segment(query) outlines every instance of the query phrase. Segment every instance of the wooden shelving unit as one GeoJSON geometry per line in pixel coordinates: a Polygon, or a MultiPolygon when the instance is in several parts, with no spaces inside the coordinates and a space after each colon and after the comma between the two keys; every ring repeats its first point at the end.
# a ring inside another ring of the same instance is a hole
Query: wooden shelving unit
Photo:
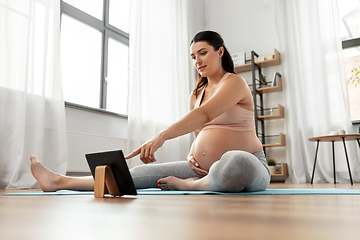
{"type": "Polygon", "coordinates": [[[285,181],[288,177],[288,168],[286,163],[281,163],[281,173],[276,174],[272,174],[271,177],[271,182],[285,182],[285,181]]]}
{"type": "Polygon", "coordinates": [[[285,137],[286,136],[282,133],[279,133],[279,141],[277,143],[267,144],[263,144],[263,147],[279,147],[286,146],[285,137]]]}
{"type": "Polygon", "coordinates": [[[282,79],[280,77],[276,76],[276,86],[270,87],[272,86],[263,85],[262,88],[259,88],[256,90],[260,93],[269,93],[278,92],[282,91],[282,79]]]}
{"type": "Polygon", "coordinates": [[[282,105],[278,104],[277,106],[278,112],[277,114],[271,115],[258,116],[259,119],[267,120],[276,119],[280,119],[284,118],[284,107],[282,105]]]}
{"type": "Polygon", "coordinates": [[[280,53],[275,48],[273,58],[271,59],[259,62],[254,58],[259,56],[253,51],[251,53],[251,62],[240,66],[235,66],[235,72],[238,73],[249,71],[252,71],[252,87],[251,91],[253,95],[254,105],[257,110],[258,105],[256,95],[260,96],[260,105],[261,113],[255,112],[255,117],[256,131],[259,137],[258,127],[257,126],[259,120],[261,124],[261,133],[263,137],[263,141],[262,142],[264,147],[272,147],[285,146],[285,135],[281,133],[279,135],[279,144],[266,144],[264,139],[265,135],[264,121],[267,120],[284,118],[284,107],[278,103],[278,114],[272,115],[260,115],[264,114],[263,95],[264,94],[282,91],[282,79],[276,75],[276,86],[262,85],[260,82],[260,87],[256,88],[258,79],[255,78],[255,71],[259,71],[258,72],[259,77],[261,73],[261,68],[279,65],[281,64],[281,60],[280,53]],[[256,91],[256,93],[253,92],[256,91]]]}
{"type": "MultiPolygon", "coordinates": [[[[255,63],[258,67],[262,68],[279,65],[281,64],[280,54],[275,48],[275,55],[274,53],[273,59],[261,61],[262,62],[255,62],[255,63]]],[[[246,64],[234,67],[236,73],[244,72],[253,70],[252,69],[252,64],[250,63],[248,63],[246,64]]]]}
{"type": "MultiPolygon", "coordinates": [[[[248,71],[252,71],[252,82],[251,91],[253,96],[254,106],[256,110],[255,113],[255,118],[256,132],[258,137],[262,139],[263,148],[270,147],[282,147],[286,145],[285,140],[285,136],[283,133],[279,133],[278,140],[272,141],[272,143],[266,143],[267,137],[277,137],[277,135],[273,136],[269,136],[265,134],[265,121],[275,119],[280,119],[284,118],[284,108],[282,105],[278,104],[277,108],[278,110],[277,114],[272,115],[265,115],[265,110],[263,102],[263,94],[278,92],[282,91],[282,79],[276,75],[276,85],[274,86],[264,85],[260,80],[255,77],[257,71],[260,79],[261,73],[261,69],[264,68],[274,66],[282,64],[281,63],[280,53],[274,48],[274,54],[272,59],[267,60],[259,62],[255,60],[260,56],[255,51],[251,51],[251,62],[234,68],[236,73],[239,73],[248,71]],[[258,123],[260,123],[260,127],[259,128],[258,123]],[[258,108],[260,110],[258,113],[258,108]]],[[[270,177],[272,182],[284,182],[288,177],[288,172],[286,163],[281,163],[281,174],[274,174],[270,177]]]]}
{"type": "Polygon", "coordinates": [[[272,174],[272,176],[287,176],[288,174],[287,164],[285,163],[281,163],[281,173],[276,174],[272,174]]]}
{"type": "MultiPolygon", "coordinates": [[[[282,91],[282,79],[280,77],[276,76],[276,84],[277,82],[276,86],[263,85],[261,88],[257,88],[256,91],[259,93],[264,94],[269,93],[278,92],[282,91]]],[[[251,91],[252,92],[253,92],[252,88],[251,91]]]]}

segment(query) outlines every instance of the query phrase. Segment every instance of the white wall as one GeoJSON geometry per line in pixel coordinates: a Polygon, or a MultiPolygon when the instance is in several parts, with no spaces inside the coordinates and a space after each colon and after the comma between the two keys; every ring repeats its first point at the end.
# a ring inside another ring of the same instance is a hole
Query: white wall
{"type": "MultiPolygon", "coordinates": [[[[268,55],[274,54],[274,47],[281,52],[274,22],[274,7],[273,0],[258,0],[254,1],[250,0],[197,0],[195,1],[189,1],[189,22],[190,26],[189,35],[190,40],[199,31],[207,29],[219,32],[223,37],[230,52],[238,52],[245,51],[248,58],[252,49],[259,54],[268,55]]],[[[113,138],[127,139],[127,120],[123,118],[96,113],[70,108],[66,108],[67,131],[113,138]]],[[[265,107],[274,107],[279,103],[283,105],[286,112],[286,106],[283,101],[283,94],[280,92],[264,96],[265,103],[265,107]]],[[[273,120],[266,123],[266,130],[267,134],[278,134],[279,131],[284,133],[284,120],[273,120]]],[[[285,151],[284,147],[278,148],[267,148],[267,153],[268,157],[272,157],[281,162],[286,162],[285,151]]],[[[263,74],[269,79],[271,79],[274,71],[282,72],[282,65],[263,69],[263,74]]],[[[250,82],[251,78],[250,72],[240,74],[250,82]]],[[[286,76],[283,76],[283,81],[286,81],[286,76]]]]}
{"type": "MultiPolygon", "coordinates": [[[[246,58],[250,59],[252,49],[260,55],[273,55],[275,47],[281,53],[281,48],[276,30],[274,16],[275,12],[274,5],[274,0],[206,0],[204,6],[204,16],[205,20],[204,29],[216,31],[221,34],[230,53],[242,52],[246,52],[246,58]]],[[[282,131],[286,136],[285,127],[285,119],[275,120],[266,121],[265,126],[266,135],[275,135],[282,131]]],[[[276,107],[278,103],[284,106],[286,115],[286,107],[282,91],[278,93],[264,94],[264,103],[265,107],[276,107]]],[[[286,162],[286,151],[285,147],[278,147],[274,148],[266,148],[267,158],[274,158],[279,162],[286,162]]],[[[263,75],[267,77],[267,81],[271,80],[275,71],[282,73],[282,65],[262,69],[263,75]]],[[[240,73],[250,84],[251,80],[251,72],[240,73]]],[[[283,76],[284,85],[288,79],[287,76],[283,76]]]]}
{"type": "Polygon", "coordinates": [[[205,25],[205,9],[204,9],[206,5],[204,0],[197,0],[193,1],[189,1],[188,3],[188,7],[189,19],[188,17],[189,25],[189,43],[190,45],[190,40],[193,38],[196,33],[204,29],[205,25]]]}
{"type": "Polygon", "coordinates": [[[72,132],[76,132],[85,134],[96,135],[104,137],[118,138],[123,139],[127,139],[127,119],[115,116],[105,115],[105,114],[70,108],[66,107],[66,117],[67,131],[72,132]]]}

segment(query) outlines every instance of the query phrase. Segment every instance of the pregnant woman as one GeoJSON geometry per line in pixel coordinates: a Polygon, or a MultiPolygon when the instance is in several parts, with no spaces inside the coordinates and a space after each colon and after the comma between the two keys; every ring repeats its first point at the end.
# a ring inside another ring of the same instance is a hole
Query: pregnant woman
{"type": "MultiPolygon", "coordinates": [[[[235,74],[232,59],[220,35],[212,31],[203,31],[195,35],[190,44],[190,54],[199,77],[191,96],[190,105],[191,111],[183,118],[166,129],[156,135],[126,157],[126,160],[138,155],[145,165],[138,166],[130,170],[136,188],[149,188],[158,187],[164,190],[207,190],[227,192],[254,191],[261,191],[266,189],[270,181],[270,175],[262,145],[256,135],[254,117],[254,108],[251,92],[243,78],[235,74]],[[156,164],[155,152],[167,140],[187,134],[194,131],[195,139],[192,145],[186,161],[173,162],[156,164]]],[[[77,190],[94,190],[94,181],[92,177],[68,177],[52,172],[37,161],[35,157],[31,155],[31,171],[44,191],[54,191],[62,189],[77,190]]]]}

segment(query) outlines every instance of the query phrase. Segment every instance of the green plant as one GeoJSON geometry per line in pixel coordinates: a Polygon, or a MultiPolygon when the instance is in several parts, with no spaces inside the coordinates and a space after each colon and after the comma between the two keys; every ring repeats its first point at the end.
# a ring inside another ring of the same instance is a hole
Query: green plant
{"type": "Polygon", "coordinates": [[[268,166],[275,166],[276,165],[276,161],[273,159],[269,159],[267,160],[268,166]]]}
{"type": "Polygon", "coordinates": [[[261,73],[260,77],[262,84],[266,85],[267,84],[266,81],[266,76],[263,76],[261,73]]]}
{"type": "Polygon", "coordinates": [[[360,66],[356,67],[354,67],[351,71],[351,76],[349,80],[348,79],[348,83],[355,84],[355,88],[360,82],[360,66]]]}

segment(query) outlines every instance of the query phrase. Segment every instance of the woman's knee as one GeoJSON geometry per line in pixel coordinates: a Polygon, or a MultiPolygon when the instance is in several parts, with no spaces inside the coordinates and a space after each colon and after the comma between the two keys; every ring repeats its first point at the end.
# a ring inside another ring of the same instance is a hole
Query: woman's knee
{"type": "Polygon", "coordinates": [[[224,153],[220,160],[219,159],[220,163],[224,165],[224,168],[230,168],[227,170],[231,171],[233,170],[238,172],[238,171],[242,172],[243,171],[249,172],[253,172],[256,168],[254,163],[255,157],[250,153],[243,151],[229,151],[225,153],[224,153]]]}
{"type": "Polygon", "coordinates": [[[242,151],[231,151],[224,153],[220,160],[213,164],[209,171],[209,179],[211,187],[215,191],[235,192],[242,191],[246,187],[250,186],[254,181],[256,177],[256,160],[252,154],[242,151]]]}

